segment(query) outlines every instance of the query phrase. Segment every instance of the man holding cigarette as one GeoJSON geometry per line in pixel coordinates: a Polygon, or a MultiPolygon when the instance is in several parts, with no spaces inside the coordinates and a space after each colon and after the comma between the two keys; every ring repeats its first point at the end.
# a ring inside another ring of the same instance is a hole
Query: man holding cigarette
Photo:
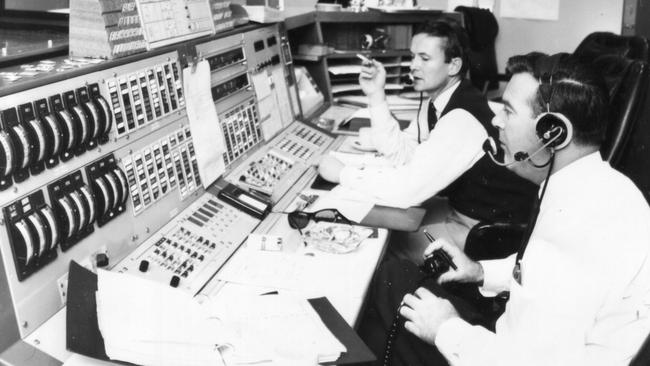
{"type": "MultiPolygon", "coordinates": [[[[446,238],[462,249],[469,229],[480,221],[525,222],[536,188],[532,183],[523,180],[504,168],[493,164],[481,148],[487,136],[496,137],[497,131],[490,123],[493,115],[484,96],[464,78],[469,63],[466,56],[467,36],[460,26],[450,21],[439,20],[422,25],[413,36],[410,49],[412,54],[411,69],[414,90],[421,92],[420,105],[416,117],[405,130],[401,131],[397,122],[390,113],[385,94],[386,72],[382,64],[375,60],[364,63],[358,80],[367,97],[372,127],[360,133],[361,143],[375,148],[392,162],[393,166],[357,168],[343,165],[340,161],[330,156],[325,156],[319,166],[319,174],[327,180],[359,190],[391,205],[401,207],[424,205],[428,211],[422,225],[436,237],[446,238]],[[442,192],[449,201],[431,198],[442,192]]],[[[427,243],[423,236],[397,232],[391,241],[388,253],[420,263],[427,243]]]]}

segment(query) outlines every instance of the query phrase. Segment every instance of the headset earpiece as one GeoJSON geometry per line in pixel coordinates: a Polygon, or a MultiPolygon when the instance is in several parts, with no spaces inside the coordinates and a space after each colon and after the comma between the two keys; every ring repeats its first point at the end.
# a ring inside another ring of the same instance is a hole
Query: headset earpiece
{"type": "Polygon", "coordinates": [[[538,137],[542,142],[544,144],[557,150],[559,150],[567,146],[571,140],[573,134],[571,121],[569,121],[567,117],[560,113],[551,112],[547,112],[539,115],[536,120],[536,132],[538,137]]]}
{"type": "Polygon", "coordinates": [[[558,150],[567,146],[570,142],[573,136],[572,125],[570,121],[564,114],[556,112],[551,112],[551,104],[554,90],[553,79],[552,75],[555,68],[555,62],[550,72],[543,73],[540,77],[539,93],[546,108],[546,112],[540,114],[536,119],[536,133],[538,137],[545,146],[558,150]]]}

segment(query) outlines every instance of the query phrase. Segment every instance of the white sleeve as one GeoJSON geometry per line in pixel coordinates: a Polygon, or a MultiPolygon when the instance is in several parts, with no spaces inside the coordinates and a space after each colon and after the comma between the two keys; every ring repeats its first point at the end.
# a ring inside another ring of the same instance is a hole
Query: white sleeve
{"type": "Polygon", "coordinates": [[[482,145],[487,136],[487,132],[474,116],[462,109],[455,109],[441,118],[427,140],[416,146],[412,157],[408,163],[398,166],[356,168],[347,166],[341,171],[340,178],[341,184],[345,187],[361,191],[389,204],[398,207],[406,207],[418,205],[427,199],[435,195],[454,181],[470,168],[484,155],[482,145]]]}
{"type": "MultiPolygon", "coordinates": [[[[369,139],[372,145],[381,153],[395,165],[400,165],[404,164],[410,160],[418,144],[418,122],[417,118],[411,121],[408,127],[402,131],[397,121],[392,115],[386,102],[368,107],[371,119],[371,127],[368,131],[364,131],[363,139],[369,139]]],[[[421,140],[425,140],[428,135],[427,124],[420,122],[420,134],[421,140]]],[[[420,121],[426,121],[426,112],[419,112],[420,121]]]]}
{"type": "MultiPolygon", "coordinates": [[[[505,311],[496,324],[496,333],[492,333],[481,327],[473,326],[459,319],[451,319],[443,323],[439,329],[435,342],[441,353],[447,358],[451,365],[475,366],[484,365],[526,365],[531,366],[554,365],[594,365],[585,361],[588,330],[593,327],[597,312],[604,300],[600,277],[587,266],[583,266],[549,243],[535,247],[532,242],[528,250],[534,259],[532,263],[523,262],[523,287],[514,281],[510,281],[510,297],[505,311]],[[553,267],[549,270],[550,262],[553,267]]],[[[614,365],[618,363],[597,362],[596,365],[614,365]]]]}
{"type": "Polygon", "coordinates": [[[501,292],[509,290],[509,285],[512,278],[512,273],[516,259],[516,254],[513,254],[508,257],[503,259],[489,260],[478,261],[483,268],[484,274],[483,284],[480,289],[483,294],[487,296],[486,292],[493,296],[501,292]]]}

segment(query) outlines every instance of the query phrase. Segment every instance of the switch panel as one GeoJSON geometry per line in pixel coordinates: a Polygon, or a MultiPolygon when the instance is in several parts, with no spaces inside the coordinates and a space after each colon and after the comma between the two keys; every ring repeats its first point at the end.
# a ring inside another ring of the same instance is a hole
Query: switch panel
{"type": "Polygon", "coordinates": [[[77,171],[53,183],[48,186],[48,191],[60,232],[60,246],[63,251],[67,250],[89,235],[94,231],[94,224],[97,214],[96,203],[83,179],[81,171],[77,171]]]}
{"type": "Polygon", "coordinates": [[[46,203],[43,191],[39,190],[26,197],[7,206],[3,210],[4,218],[7,225],[10,243],[17,275],[21,282],[33,273],[56,259],[60,236],[57,221],[53,211],[46,203]]]}
{"type": "Polygon", "coordinates": [[[96,205],[97,224],[100,228],[105,225],[126,210],[126,204],[129,194],[129,190],[127,182],[127,176],[118,165],[114,156],[111,154],[91,164],[86,167],[86,174],[93,192],[92,196],[96,205]]]}

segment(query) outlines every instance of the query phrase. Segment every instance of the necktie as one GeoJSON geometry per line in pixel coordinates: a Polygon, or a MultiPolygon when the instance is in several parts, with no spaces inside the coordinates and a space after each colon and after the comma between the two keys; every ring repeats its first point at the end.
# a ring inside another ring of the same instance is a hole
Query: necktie
{"type": "Polygon", "coordinates": [[[430,102],[428,108],[428,125],[429,131],[433,130],[434,127],[438,120],[436,112],[436,109],[432,102],[430,102]]]}

